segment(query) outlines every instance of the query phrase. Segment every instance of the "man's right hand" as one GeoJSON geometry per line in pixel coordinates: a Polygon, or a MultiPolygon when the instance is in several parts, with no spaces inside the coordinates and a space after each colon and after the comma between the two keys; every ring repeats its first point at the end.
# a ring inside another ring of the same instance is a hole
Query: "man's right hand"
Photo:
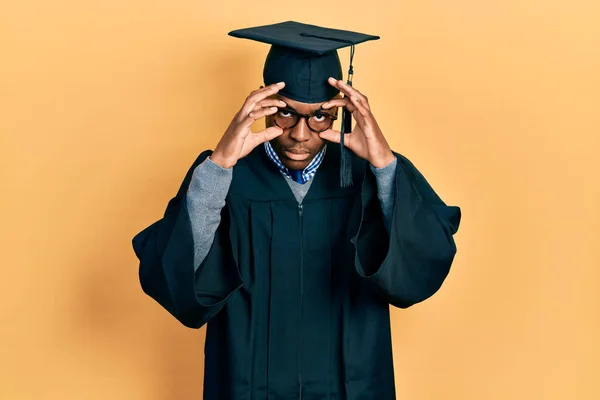
{"type": "Polygon", "coordinates": [[[215,163],[224,168],[230,168],[234,166],[238,160],[246,156],[257,146],[265,142],[273,139],[282,134],[283,130],[277,126],[269,127],[262,131],[253,134],[250,128],[255,121],[268,115],[274,114],[278,111],[278,107],[284,107],[287,105],[282,101],[277,99],[269,98],[280,91],[286,85],[282,82],[270,85],[252,92],[247,98],[240,111],[236,114],[228,128],[216,147],[210,158],[215,163]]]}

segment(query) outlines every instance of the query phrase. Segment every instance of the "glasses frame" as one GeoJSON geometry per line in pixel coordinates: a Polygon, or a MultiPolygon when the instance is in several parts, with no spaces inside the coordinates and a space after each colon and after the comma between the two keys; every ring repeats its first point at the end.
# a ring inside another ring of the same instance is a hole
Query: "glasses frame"
{"type": "Polygon", "coordinates": [[[337,115],[334,115],[317,110],[310,114],[301,114],[294,110],[289,108],[283,107],[278,109],[277,113],[284,111],[291,113],[297,117],[297,121],[292,126],[288,127],[282,127],[277,124],[275,115],[272,116],[273,123],[282,129],[292,129],[297,126],[301,119],[306,119],[306,124],[310,131],[317,133],[321,133],[326,131],[332,127],[334,123],[338,118],[337,115]],[[331,120],[330,125],[326,128],[322,130],[316,130],[311,127],[309,121],[310,118],[318,114],[325,115],[331,120]]]}

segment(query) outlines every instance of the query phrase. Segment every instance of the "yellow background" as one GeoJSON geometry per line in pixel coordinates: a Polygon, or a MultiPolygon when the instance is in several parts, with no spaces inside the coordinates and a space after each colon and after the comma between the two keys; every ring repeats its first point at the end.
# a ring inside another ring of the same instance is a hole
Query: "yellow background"
{"type": "Polygon", "coordinates": [[[443,288],[431,299],[406,311],[392,311],[398,399],[600,399],[600,166],[600,2],[593,0],[443,0],[314,2],[150,0],[36,1],[3,1],[0,10],[0,160],[2,268],[0,326],[0,399],[201,399],[204,331],[185,329],[141,291],[137,278],[137,262],[130,245],[133,235],[159,217],[198,153],[214,146],[248,92],[261,85],[261,68],[268,46],[226,36],[232,29],[293,19],[381,35],[381,41],[357,46],[355,86],[367,94],[388,141],[416,164],[448,203],[463,207],[456,262],[443,288]]]}

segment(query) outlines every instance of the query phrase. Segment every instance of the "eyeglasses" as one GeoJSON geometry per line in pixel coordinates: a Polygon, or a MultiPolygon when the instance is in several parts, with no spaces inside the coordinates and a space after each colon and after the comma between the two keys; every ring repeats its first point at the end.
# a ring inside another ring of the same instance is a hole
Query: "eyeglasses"
{"type": "Polygon", "coordinates": [[[320,133],[329,129],[337,118],[337,116],[322,112],[317,111],[310,114],[301,114],[293,110],[285,108],[280,108],[278,112],[273,117],[274,124],[283,129],[292,129],[297,125],[301,118],[307,119],[307,125],[310,130],[316,133],[320,133]]]}

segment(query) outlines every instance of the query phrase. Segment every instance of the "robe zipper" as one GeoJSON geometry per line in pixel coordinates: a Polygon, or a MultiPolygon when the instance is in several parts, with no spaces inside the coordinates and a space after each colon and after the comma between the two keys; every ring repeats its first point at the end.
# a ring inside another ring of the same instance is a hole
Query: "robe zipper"
{"type": "Polygon", "coordinates": [[[303,275],[304,261],[303,238],[303,205],[298,203],[298,209],[300,232],[300,325],[299,362],[299,399],[302,400],[302,369],[303,347],[303,328],[302,330],[303,322],[303,275]]]}

